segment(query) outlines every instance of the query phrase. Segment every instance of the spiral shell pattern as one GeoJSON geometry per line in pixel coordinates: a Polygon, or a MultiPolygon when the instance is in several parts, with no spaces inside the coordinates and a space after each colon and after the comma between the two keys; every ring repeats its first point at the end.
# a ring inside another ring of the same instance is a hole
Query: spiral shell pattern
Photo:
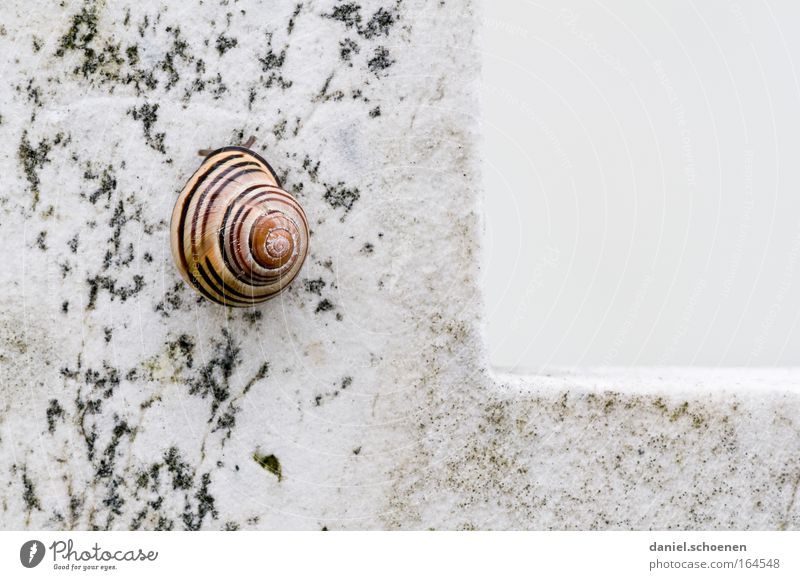
{"type": "Polygon", "coordinates": [[[223,305],[245,307],[267,300],[279,294],[297,275],[307,255],[309,234],[307,219],[302,208],[290,194],[283,190],[273,170],[261,156],[245,147],[232,146],[212,151],[188,181],[178,197],[171,219],[171,248],[176,265],[184,279],[206,298],[223,305]]]}

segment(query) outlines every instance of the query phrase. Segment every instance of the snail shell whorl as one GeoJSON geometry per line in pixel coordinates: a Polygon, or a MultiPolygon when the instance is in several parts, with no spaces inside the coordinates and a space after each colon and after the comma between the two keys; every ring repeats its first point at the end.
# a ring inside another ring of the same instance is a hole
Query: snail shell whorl
{"type": "Polygon", "coordinates": [[[171,244],[174,260],[183,278],[204,296],[218,303],[230,306],[250,306],[278,295],[297,275],[307,255],[309,234],[305,213],[295,199],[283,189],[268,163],[256,153],[244,147],[226,147],[211,152],[181,191],[173,211],[171,223],[171,244]]]}

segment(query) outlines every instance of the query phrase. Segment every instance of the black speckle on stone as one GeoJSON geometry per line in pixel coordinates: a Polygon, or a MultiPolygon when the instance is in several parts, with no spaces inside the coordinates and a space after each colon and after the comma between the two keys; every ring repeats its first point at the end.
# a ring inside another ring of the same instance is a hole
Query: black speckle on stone
{"type": "Polygon", "coordinates": [[[66,301],[62,302],[62,308],[61,306],[62,313],[66,314],[69,310],[69,301],[66,301]]]}
{"type": "Polygon", "coordinates": [[[353,380],[352,376],[347,376],[342,379],[340,387],[343,390],[347,389],[352,384],[353,380]]]}
{"type": "Polygon", "coordinates": [[[41,231],[37,236],[35,244],[38,249],[42,251],[47,251],[48,247],[46,243],[47,231],[41,231]]]}
{"type": "Polygon", "coordinates": [[[144,103],[138,108],[134,107],[128,110],[128,114],[132,116],[134,120],[141,121],[146,143],[155,150],[163,154],[166,154],[164,146],[165,132],[153,133],[153,127],[158,119],[158,114],[159,104],[144,103]]]}
{"type": "Polygon", "coordinates": [[[293,31],[295,25],[296,19],[303,7],[303,3],[298,3],[296,6],[294,11],[288,23],[287,28],[287,34],[291,34],[293,31]]]}
{"type": "Polygon", "coordinates": [[[73,254],[77,253],[77,250],[79,242],[79,235],[75,233],[75,236],[68,241],[67,244],[70,250],[73,254]]]}
{"type": "Polygon", "coordinates": [[[344,40],[340,41],[339,45],[340,49],[339,53],[341,61],[351,63],[353,55],[359,53],[360,49],[357,43],[351,39],[345,38],[344,40]]]}
{"type": "Polygon", "coordinates": [[[133,45],[126,47],[126,54],[128,61],[131,66],[136,66],[139,62],[140,58],[139,57],[138,46],[133,45]]]}
{"type": "Polygon", "coordinates": [[[275,52],[272,46],[272,34],[267,32],[267,52],[258,58],[262,68],[262,73],[269,73],[265,79],[262,79],[262,84],[267,88],[277,86],[283,89],[287,89],[292,85],[292,81],[285,79],[279,72],[284,64],[286,56],[286,47],[279,52],[275,52]]]}
{"type": "Polygon", "coordinates": [[[242,319],[252,325],[256,323],[262,319],[263,315],[261,311],[255,308],[247,309],[242,312],[242,319]]]}
{"type": "Polygon", "coordinates": [[[182,517],[185,529],[189,531],[195,531],[200,530],[205,517],[211,513],[212,519],[217,519],[218,513],[215,507],[215,499],[209,492],[211,480],[209,472],[201,475],[201,484],[194,497],[197,501],[197,506],[196,511],[191,511],[188,502],[182,517]]]}
{"type": "Polygon", "coordinates": [[[104,327],[104,339],[107,344],[111,341],[113,334],[113,329],[110,327],[104,327]]]}
{"type": "Polygon", "coordinates": [[[167,354],[171,360],[176,361],[183,358],[183,364],[185,364],[186,368],[192,368],[193,364],[193,356],[195,345],[194,340],[187,334],[181,334],[178,338],[167,343],[167,354]]]}
{"type": "Polygon", "coordinates": [[[264,362],[259,368],[255,374],[246,385],[243,390],[243,394],[247,394],[252,387],[258,382],[268,376],[270,366],[268,362],[264,362]]]}
{"type": "Polygon", "coordinates": [[[88,46],[93,40],[97,34],[98,14],[95,6],[86,4],[82,7],[80,11],[71,18],[70,26],[66,33],[61,37],[58,48],[56,52],[56,56],[63,57],[67,51],[71,51],[75,50],[84,51],[84,58],[95,58],[95,51],[88,46]]]}
{"type": "Polygon", "coordinates": [[[352,188],[346,187],[342,181],[334,185],[325,184],[326,191],[323,197],[326,202],[334,209],[341,208],[345,208],[345,215],[352,209],[354,204],[360,197],[360,192],[358,188],[352,188]]]}
{"type": "Polygon", "coordinates": [[[326,287],[326,282],[321,278],[316,278],[318,279],[308,280],[309,279],[304,280],[304,286],[306,291],[317,295],[321,297],[321,291],[326,287]]]}
{"type": "Polygon", "coordinates": [[[123,302],[139,293],[144,287],[144,278],[140,275],[134,275],[132,284],[128,286],[122,286],[118,285],[116,280],[108,276],[97,275],[91,278],[87,278],[87,283],[89,286],[89,298],[86,309],[91,311],[95,308],[98,295],[100,290],[105,290],[111,295],[111,299],[118,298],[123,302]]]}
{"type": "Polygon", "coordinates": [[[339,5],[334,8],[331,13],[325,15],[326,17],[343,23],[347,28],[356,27],[359,25],[362,19],[360,11],[361,9],[360,5],[354,2],[348,2],[339,5]]]}
{"type": "Polygon", "coordinates": [[[315,310],[315,313],[323,312],[328,311],[334,308],[334,306],[328,299],[324,299],[319,302],[315,310]]]}
{"type": "Polygon", "coordinates": [[[46,411],[46,416],[49,433],[54,433],[57,419],[63,419],[64,415],[64,410],[57,399],[51,399],[48,407],[46,411]]]}
{"type": "Polygon", "coordinates": [[[274,454],[266,455],[261,454],[257,451],[253,453],[253,460],[264,469],[276,476],[279,482],[282,480],[282,474],[280,461],[278,459],[274,454]]]}
{"type": "Polygon", "coordinates": [[[172,476],[172,483],[173,489],[190,489],[193,483],[194,477],[194,473],[189,464],[183,460],[176,446],[171,446],[164,455],[164,462],[168,471],[172,476]]]}
{"type": "Polygon", "coordinates": [[[234,368],[241,362],[239,346],[235,342],[228,330],[222,329],[222,340],[213,343],[213,355],[204,366],[199,369],[196,378],[189,381],[189,394],[198,395],[204,398],[210,396],[212,400],[209,422],[213,420],[221,404],[228,400],[230,396],[230,381],[234,368]]]}
{"type": "Polygon", "coordinates": [[[374,245],[370,242],[366,242],[360,251],[365,254],[372,254],[374,251],[374,245]]]}
{"type": "MultiPolygon", "coordinates": [[[[109,166],[105,168],[100,176],[100,184],[98,188],[88,196],[89,201],[94,205],[100,198],[104,198],[109,203],[112,193],[116,190],[117,184],[116,178],[113,173],[113,167],[109,165],[109,166]]],[[[84,173],[84,177],[90,176],[90,178],[94,178],[94,175],[88,170],[84,173]]]]}
{"type": "Polygon", "coordinates": [[[376,48],[373,57],[368,60],[367,64],[370,71],[379,76],[384,71],[394,64],[394,60],[390,56],[388,49],[382,46],[376,48]]]}
{"type": "MultiPolygon", "coordinates": [[[[120,421],[115,415],[115,424],[112,431],[112,435],[110,440],[103,452],[103,454],[96,472],[97,477],[101,479],[110,478],[114,472],[114,468],[117,456],[117,450],[123,438],[126,437],[130,438],[134,431],[125,421],[120,421]]],[[[115,488],[113,480],[109,487],[115,488]]],[[[113,497],[117,494],[109,494],[113,497]]]]}
{"type": "Polygon", "coordinates": [[[180,309],[183,303],[182,295],[184,286],[182,282],[177,282],[172,288],[165,293],[164,297],[155,307],[155,311],[159,313],[166,318],[170,316],[172,312],[180,309]]]}
{"type": "Polygon", "coordinates": [[[375,118],[381,116],[381,110],[380,106],[376,106],[376,107],[371,110],[370,109],[369,116],[371,118],[375,118]]]}
{"type": "Polygon", "coordinates": [[[284,137],[287,125],[287,119],[283,119],[275,123],[272,130],[273,133],[277,139],[281,139],[284,137]]]}
{"type": "Polygon", "coordinates": [[[312,181],[316,182],[320,165],[320,161],[314,162],[310,156],[306,155],[303,160],[302,167],[308,174],[312,181]]]}
{"type": "Polygon", "coordinates": [[[360,32],[367,39],[382,35],[387,37],[395,21],[395,15],[381,6],[373,15],[360,32]]]}
{"type": "Polygon", "coordinates": [[[23,500],[29,512],[35,509],[42,511],[41,503],[36,493],[35,487],[32,480],[27,476],[27,469],[23,469],[22,472],[23,496],[23,500]]]}
{"type": "Polygon", "coordinates": [[[228,37],[221,33],[216,40],[216,48],[220,55],[224,55],[229,49],[236,47],[238,43],[237,39],[232,37],[228,37]]]}
{"type": "Polygon", "coordinates": [[[362,447],[360,446],[352,450],[354,455],[359,455],[362,449],[362,447]]]}
{"type": "Polygon", "coordinates": [[[29,141],[27,131],[24,130],[18,150],[18,157],[33,194],[33,202],[32,207],[35,209],[38,204],[40,194],[39,191],[40,181],[39,172],[50,159],[48,157],[51,147],[50,143],[45,139],[41,140],[35,147],[29,141]]]}

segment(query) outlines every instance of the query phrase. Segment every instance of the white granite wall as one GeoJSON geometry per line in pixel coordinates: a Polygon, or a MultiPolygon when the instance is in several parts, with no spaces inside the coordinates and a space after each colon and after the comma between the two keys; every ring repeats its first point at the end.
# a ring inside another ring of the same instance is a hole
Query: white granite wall
{"type": "Polygon", "coordinates": [[[800,481],[800,410],[795,373],[633,373],[529,378],[496,377],[485,368],[479,282],[481,192],[477,167],[479,55],[473,2],[221,1],[198,2],[13,2],[0,8],[0,232],[7,248],[0,288],[0,525],[3,529],[682,528],[797,528],[800,518],[795,499],[800,481]],[[168,219],[178,191],[199,162],[196,149],[238,143],[250,135],[306,209],[312,226],[311,252],[300,278],[281,298],[251,310],[229,310],[200,299],[180,280],[169,255],[168,219]]]}

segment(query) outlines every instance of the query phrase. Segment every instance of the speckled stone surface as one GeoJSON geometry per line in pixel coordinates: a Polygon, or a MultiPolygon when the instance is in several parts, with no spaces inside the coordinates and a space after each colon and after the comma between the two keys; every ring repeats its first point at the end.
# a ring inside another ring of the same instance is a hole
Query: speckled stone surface
{"type": "Polygon", "coordinates": [[[477,18],[473,2],[288,2],[223,0],[198,2],[10,2],[0,7],[0,230],[5,246],[0,299],[0,529],[57,529],[800,528],[800,403],[796,371],[602,373],[525,378],[497,376],[487,370],[482,339],[480,287],[480,207],[477,18]],[[278,299],[256,308],[234,311],[200,300],[181,280],[170,259],[168,221],[177,192],[199,163],[197,149],[241,143],[249,134],[307,210],[312,231],[309,259],[295,284],[278,299]]]}

